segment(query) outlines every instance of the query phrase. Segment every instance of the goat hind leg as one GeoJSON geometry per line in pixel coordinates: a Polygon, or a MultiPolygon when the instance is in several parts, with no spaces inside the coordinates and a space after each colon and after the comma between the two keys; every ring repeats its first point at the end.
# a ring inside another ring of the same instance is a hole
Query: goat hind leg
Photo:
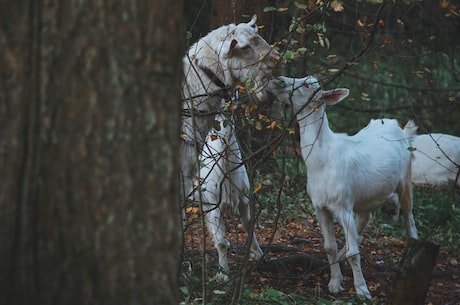
{"type": "Polygon", "coordinates": [[[400,182],[397,189],[397,192],[399,196],[400,203],[404,212],[405,223],[407,235],[412,238],[418,239],[417,230],[415,224],[414,218],[412,212],[413,205],[412,190],[412,186],[410,180],[407,180],[408,175],[410,177],[410,170],[406,176],[406,182],[400,182]]]}
{"type": "Polygon", "coordinates": [[[240,200],[238,208],[239,209],[241,221],[243,228],[248,235],[248,237],[251,241],[251,253],[254,257],[257,261],[258,260],[262,257],[263,253],[263,252],[260,247],[255,234],[250,226],[251,222],[251,213],[249,204],[249,200],[245,195],[242,200],[240,200]],[[252,230],[252,236],[249,235],[249,234],[252,230]]]}
{"type": "MultiPolygon", "coordinates": [[[[337,218],[343,229],[346,239],[347,250],[346,255],[348,261],[352,269],[353,273],[354,283],[355,289],[357,294],[366,297],[367,299],[371,299],[371,295],[369,291],[365,280],[362,272],[360,260],[359,245],[360,238],[358,233],[358,229],[355,222],[352,211],[343,211],[343,213],[337,213],[337,218]]],[[[360,230],[364,229],[365,226],[364,223],[367,224],[366,218],[364,218],[360,224],[360,230]]]]}
{"type": "Polygon", "coordinates": [[[393,221],[399,221],[400,211],[401,206],[399,196],[397,192],[395,192],[387,199],[386,204],[392,204],[394,207],[395,211],[395,215],[392,217],[393,221]]]}
{"type": "Polygon", "coordinates": [[[214,245],[218,253],[219,266],[223,270],[216,275],[220,281],[228,281],[228,276],[224,273],[228,273],[229,268],[228,263],[227,253],[230,246],[230,242],[225,238],[226,229],[224,220],[222,214],[222,212],[219,207],[211,206],[211,208],[206,210],[205,215],[205,219],[208,230],[211,235],[214,245]]]}

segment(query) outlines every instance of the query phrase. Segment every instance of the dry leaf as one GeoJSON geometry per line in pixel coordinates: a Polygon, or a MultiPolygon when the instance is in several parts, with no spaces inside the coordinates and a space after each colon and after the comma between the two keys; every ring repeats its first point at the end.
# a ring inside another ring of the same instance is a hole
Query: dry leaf
{"type": "Polygon", "coordinates": [[[333,0],[330,4],[331,8],[336,12],[342,12],[344,9],[344,7],[341,1],[337,0],[333,0]]]}
{"type": "Polygon", "coordinates": [[[259,184],[257,184],[254,188],[253,193],[255,193],[261,190],[262,188],[263,187],[259,184]]]}

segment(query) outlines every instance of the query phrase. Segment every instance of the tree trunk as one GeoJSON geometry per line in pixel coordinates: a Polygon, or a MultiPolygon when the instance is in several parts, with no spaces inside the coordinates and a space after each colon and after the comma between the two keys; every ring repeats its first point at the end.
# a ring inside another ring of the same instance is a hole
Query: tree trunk
{"type": "Polygon", "coordinates": [[[178,304],[178,253],[181,246],[177,157],[180,116],[180,84],[182,76],[183,32],[183,3],[166,1],[108,1],[82,0],[75,2],[49,0],[45,1],[28,0],[0,4],[0,81],[2,88],[0,95],[0,220],[2,224],[0,234],[0,304],[178,304]]]}
{"type": "Polygon", "coordinates": [[[434,267],[439,250],[439,245],[425,241],[414,239],[408,239],[405,252],[397,272],[393,286],[393,292],[391,297],[390,304],[395,305],[421,305],[425,304],[425,300],[428,289],[433,267],[434,267]]]}

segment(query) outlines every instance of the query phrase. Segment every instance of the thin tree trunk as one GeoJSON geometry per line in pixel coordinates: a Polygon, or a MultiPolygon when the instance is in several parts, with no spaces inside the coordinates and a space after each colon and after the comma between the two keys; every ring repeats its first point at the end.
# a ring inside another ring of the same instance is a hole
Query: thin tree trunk
{"type": "Polygon", "coordinates": [[[2,88],[0,95],[0,171],[2,175],[0,186],[0,256],[0,304],[178,304],[178,254],[181,244],[181,235],[178,206],[178,171],[176,159],[179,139],[180,85],[182,74],[181,57],[183,53],[183,2],[108,1],[81,0],[77,2],[28,0],[0,4],[0,81],[2,88]]]}

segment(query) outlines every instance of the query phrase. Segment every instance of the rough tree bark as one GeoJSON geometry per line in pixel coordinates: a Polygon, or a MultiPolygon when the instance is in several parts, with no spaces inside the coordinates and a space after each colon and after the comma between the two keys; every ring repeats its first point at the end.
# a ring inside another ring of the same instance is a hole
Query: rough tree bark
{"type": "Polygon", "coordinates": [[[183,1],[113,1],[83,0],[77,1],[29,0],[25,1],[2,1],[0,8],[0,190],[0,304],[178,304],[178,253],[181,246],[180,214],[178,210],[178,169],[176,159],[179,141],[180,84],[182,76],[183,34],[183,1]]]}

